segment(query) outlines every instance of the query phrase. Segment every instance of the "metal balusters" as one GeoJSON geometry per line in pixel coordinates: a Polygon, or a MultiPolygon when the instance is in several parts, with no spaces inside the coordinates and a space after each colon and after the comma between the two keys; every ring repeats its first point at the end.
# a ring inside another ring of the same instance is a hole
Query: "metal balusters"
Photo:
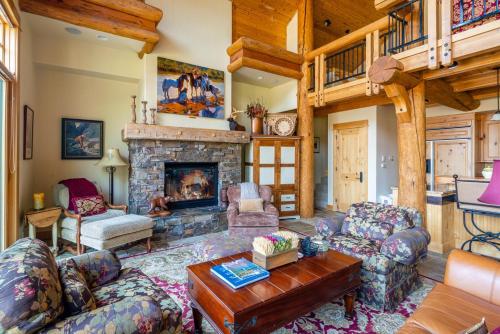
{"type": "Polygon", "coordinates": [[[454,6],[458,6],[458,8],[453,8],[454,12],[458,9],[459,13],[459,22],[455,23],[452,27],[452,29],[457,29],[469,25],[473,24],[486,19],[500,15],[500,11],[499,4],[500,0],[496,0],[494,7],[491,7],[495,9],[488,12],[487,7],[488,2],[485,0],[482,1],[483,10],[478,12],[476,16],[476,0],[461,0],[454,6]],[[467,13],[467,10],[465,6],[466,3],[470,3],[470,13],[467,13]]]}
{"type": "Polygon", "coordinates": [[[325,58],[326,74],[327,72],[325,86],[332,86],[341,82],[364,75],[366,70],[365,62],[366,48],[366,42],[362,40],[362,42],[350,47],[330,55],[325,58]]]}
{"type": "Polygon", "coordinates": [[[389,41],[388,54],[395,54],[407,50],[422,43],[427,37],[424,33],[424,11],[423,0],[413,0],[398,7],[389,13],[389,41]]]}

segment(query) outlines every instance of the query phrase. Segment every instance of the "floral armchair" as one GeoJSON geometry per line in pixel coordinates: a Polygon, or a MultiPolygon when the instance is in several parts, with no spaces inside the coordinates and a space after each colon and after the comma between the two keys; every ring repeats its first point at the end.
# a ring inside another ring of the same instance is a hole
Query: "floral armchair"
{"type": "Polygon", "coordinates": [[[20,240],[0,254],[0,333],[48,333],[52,334],[67,333],[128,333],[132,334],[155,333],[181,333],[181,310],[171,298],[138,269],[121,269],[120,261],[110,251],[99,251],[56,262],[48,246],[39,240],[26,238],[20,240]],[[65,271],[71,268],[70,263],[81,278],[86,289],[63,277],[65,271]],[[87,303],[84,311],[79,311],[76,304],[81,298],[91,299],[91,303],[87,303]]]}
{"type": "Polygon", "coordinates": [[[397,306],[414,288],[420,284],[416,267],[419,260],[427,255],[427,247],[430,241],[430,234],[422,227],[422,215],[415,209],[365,202],[351,205],[344,218],[335,220],[327,218],[319,220],[316,224],[316,231],[322,236],[329,241],[331,249],[359,258],[363,260],[361,274],[362,286],[358,292],[361,300],[370,305],[382,310],[393,311],[397,306]]]}

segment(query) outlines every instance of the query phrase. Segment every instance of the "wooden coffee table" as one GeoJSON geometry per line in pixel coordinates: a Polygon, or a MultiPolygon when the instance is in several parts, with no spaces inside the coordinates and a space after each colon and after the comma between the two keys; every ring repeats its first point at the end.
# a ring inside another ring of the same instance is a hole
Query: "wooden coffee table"
{"type": "Polygon", "coordinates": [[[210,272],[210,267],[243,257],[252,260],[251,251],[194,265],[187,266],[189,295],[191,299],[195,326],[195,333],[201,333],[201,323],[203,317],[214,327],[217,333],[239,334],[248,333],[268,333],[321,306],[340,297],[344,297],[347,317],[352,316],[355,296],[355,291],[361,284],[360,278],[361,260],[330,250],[314,257],[304,258],[295,263],[289,264],[272,270],[269,278],[235,290],[230,287],[210,272]]]}

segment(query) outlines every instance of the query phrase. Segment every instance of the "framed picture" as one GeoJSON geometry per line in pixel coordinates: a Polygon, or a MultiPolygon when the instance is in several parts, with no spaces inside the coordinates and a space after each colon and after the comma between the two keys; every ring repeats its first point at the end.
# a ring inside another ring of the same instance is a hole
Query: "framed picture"
{"type": "Polygon", "coordinates": [[[159,57],[157,59],[157,109],[159,113],[165,113],[189,116],[202,117],[221,119],[225,119],[225,92],[224,71],[217,70],[159,57]]]}
{"type": "Polygon", "coordinates": [[[320,137],[314,137],[314,153],[320,153],[320,137]]]}
{"type": "Polygon", "coordinates": [[[62,131],[61,158],[66,160],[69,159],[100,159],[103,157],[104,135],[103,121],[62,118],[62,131]]]}
{"type": "Polygon", "coordinates": [[[23,148],[23,160],[31,160],[33,157],[33,139],[34,117],[34,112],[28,105],[24,105],[24,125],[23,148]]]}

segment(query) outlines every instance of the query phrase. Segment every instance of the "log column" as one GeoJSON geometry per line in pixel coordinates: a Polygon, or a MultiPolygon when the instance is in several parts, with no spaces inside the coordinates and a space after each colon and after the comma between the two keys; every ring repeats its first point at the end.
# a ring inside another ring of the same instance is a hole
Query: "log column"
{"type": "Polygon", "coordinates": [[[370,80],[374,83],[384,85],[385,92],[395,105],[397,120],[399,175],[398,205],[416,208],[422,213],[424,220],[426,216],[426,183],[425,160],[425,117],[426,112],[425,99],[426,86],[424,81],[407,73],[403,72],[404,68],[402,63],[390,57],[385,56],[375,61],[369,71],[370,80]]]}
{"type": "MultiPolygon", "coordinates": [[[[308,105],[307,97],[309,84],[308,61],[304,61],[301,68],[303,76],[298,82],[297,106],[298,120],[298,134],[301,138],[300,186],[300,215],[304,218],[310,218],[314,216],[314,154],[313,145],[314,139],[313,116],[313,107],[308,105]]],[[[299,0],[298,13],[298,53],[304,57],[306,53],[313,50],[313,0],[299,0]]]]}

